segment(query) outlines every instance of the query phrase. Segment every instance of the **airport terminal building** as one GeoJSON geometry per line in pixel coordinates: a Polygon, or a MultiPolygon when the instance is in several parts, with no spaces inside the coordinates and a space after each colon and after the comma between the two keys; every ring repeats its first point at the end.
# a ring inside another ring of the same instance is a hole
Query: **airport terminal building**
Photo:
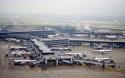
{"type": "Polygon", "coordinates": [[[53,30],[45,30],[41,31],[36,31],[20,32],[5,32],[1,31],[0,35],[1,39],[9,37],[12,38],[27,39],[38,39],[43,40],[41,41],[45,43],[45,45],[49,46],[47,47],[58,46],[84,46],[93,47],[97,44],[102,45],[109,45],[114,48],[125,48],[125,35],[122,33],[100,33],[102,32],[98,33],[100,32],[97,33],[93,32],[89,33],[91,32],[86,33],[82,32],[84,33],[62,33],[58,35],[55,35],[59,33],[57,33],[53,30]],[[51,35],[53,37],[48,37],[51,35]]]}

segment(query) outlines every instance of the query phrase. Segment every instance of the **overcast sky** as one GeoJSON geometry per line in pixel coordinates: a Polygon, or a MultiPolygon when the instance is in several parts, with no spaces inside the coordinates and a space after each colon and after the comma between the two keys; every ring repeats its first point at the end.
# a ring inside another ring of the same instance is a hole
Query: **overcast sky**
{"type": "Polygon", "coordinates": [[[0,13],[21,13],[26,14],[24,13],[33,14],[39,14],[56,15],[71,15],[78,16],[76,15],[89,16],[125,16],[125,0],[0,0],[0,13]]]}

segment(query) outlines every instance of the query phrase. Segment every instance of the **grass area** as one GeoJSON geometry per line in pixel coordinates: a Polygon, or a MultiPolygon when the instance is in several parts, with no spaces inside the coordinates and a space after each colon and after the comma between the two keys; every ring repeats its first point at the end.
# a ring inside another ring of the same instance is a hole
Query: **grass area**
{"type": "Polygon", "coordinates": [[[92,21],[93,20],[82,20],[78,21],[78,19],[61,19],[53,18],[49,17],[51,18],[47,17],[43,16],[44,17],[40,16],[12,16],[6,17],[8,16],[4,17],[0,16],[0,25],[3,25],[16,24],[16,23],[20,25],[73,25],[71,26],[81,25],[81,28],[87,25],[95,27],[105,27],[118,29],[121,28],[125,28],[124,25],[125,27],[125,22],[119,22],[107,21],[103,21],[99,20],[101,21],[96,20],[92,21]]]}
{"type": "Polygon", "coordinates": [[[12,24],[10,20],[8,19],[10,18],[4,17],[6,18],[0,17],[0,25],[7,25],[12,24]]]}

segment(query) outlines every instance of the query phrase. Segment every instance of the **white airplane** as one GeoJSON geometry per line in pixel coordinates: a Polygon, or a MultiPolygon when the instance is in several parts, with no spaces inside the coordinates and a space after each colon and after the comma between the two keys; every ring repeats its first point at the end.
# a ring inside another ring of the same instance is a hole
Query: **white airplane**
{"type": "Polygon", "coordinates": [[[6,40],[10,41],[14,41],[19,43],[21,41],[19,39],[11,38],[7,38],[6,40]]]}
{"type": "Polygon", "coordinates": [[[95,58],[95,60],[101,63],[104,62],[106,66],[110,66],[115,67],[115,62],[110,58],[95,58]]]}
{"type": "Polygon", "coordinates": [[[110,39],[116,39],[118,38],[114,35],[107,35],[106,37],[110,39]]]}
{"type": "Polygon", "coordinates": [[[11,54],[14,55],[19,55],[19,56],[24,54],[28,55],[32,54],[30,52],[26,52],[20,51],[12,51],[11,54]]]}
{"type": "Polygon", "coordinates": [[[35,62],[37,60],[12,60],[15,62],[35,62]]]}
{"type": "Polygon", "coordinates": [[[76,56],[78,55],[82,57],[83,55],[83,53],[73,53],[69,52],[71,53],[65,53],[65,55],[76,56]]]}
{"type": "Polygon", "coordinates": [[[106,60],[112,60],[109,58],[96,58],[94,59],[98,61],[98,62],[106,60]]]}
{"type": "Polygon", "coordinates": [[[112,59],[108,58],[95,58],[95,59],[88,61],[83,61],[85,64],[89,64],[102,66],[103,64],[104,62],[106,66],[110,66],[114,67],[115,65],[115,63],[112,59]]]}
{"type": "Polygon", "coordinates": [[[69,52],[71,53],[64,53],[67,55],[83,55],[83,53],[73,53],[69,52]]]}
{"type": "Polygon", "coordinates": [[[21,65],[25,65],[27,63],[31,63],[37,61],[35,60],[13,60],[14,64],[21,65]]]}
{"type": "Polygon", "coordinates": [[[96,52],[105,53],[113,51],[112,50],[112,48],[107,49],[105,48],[97,48],[92,51],[96,52]]]}
{"type": "Polygon", "coordinates": [[[72,62],[68,60],[61,60],[65,63],[68,64],[72,64],[72,62]]]}
{"type": "Polygon", "coordinates": [[[69,51],[71,49],[67,48],[51,48],[51,50],[62,51],[67,51],[65,50],[69,51]]]}

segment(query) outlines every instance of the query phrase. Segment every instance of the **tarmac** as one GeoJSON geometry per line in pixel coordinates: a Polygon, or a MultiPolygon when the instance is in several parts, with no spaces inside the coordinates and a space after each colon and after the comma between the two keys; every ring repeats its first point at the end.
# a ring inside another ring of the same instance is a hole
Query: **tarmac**
{"type": "Polygon", "coordinates": [[[89,47],[77,46],[79,47],[70,47],[72,50],[72,52],[82,52],[84,49],[85,53],[90,57],[88,58],[99,57],[109,57],[113,59],[116,63],[116,69],[108,68],[104,70],[100,68],[92,67],[81,65],[63,65],[47,67],[38,67],[30,68],[28,65],[24,66],[14,66],[10,64],[9,63],[8,58],[5,58],[5,54],[9,53],[9,50],[10,46],[17,46],[21,44],[18,44],[11,42],[0,41],[0,78],[125,78],[125,55],[125,49],[113,49],[113,51],[109,53],[104,54],[96,53],[92,52],[93,48],[89,47]]]}

